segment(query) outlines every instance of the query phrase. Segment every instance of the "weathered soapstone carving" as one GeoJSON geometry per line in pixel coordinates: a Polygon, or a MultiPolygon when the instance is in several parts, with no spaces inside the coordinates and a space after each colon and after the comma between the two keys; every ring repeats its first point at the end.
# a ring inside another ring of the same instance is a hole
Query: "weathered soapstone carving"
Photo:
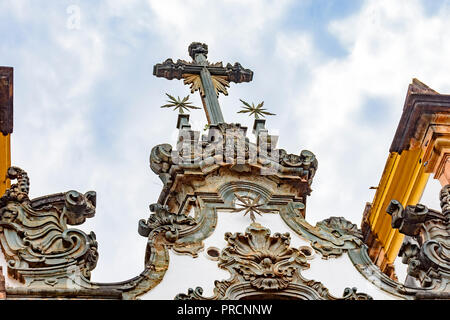
{"type": "Polygon", "coordinates": [[[94,269],[98,260],[97,243],[93,231],[88,235],[78,229],[69,229],[67,225],[78,225],[95,214],[95,192],[91,191],[84,194],[73,191],[51,195],[31,200],[28,198],[29,180],[26,172],[16,167],[11,167],[7,173],[9,179],[17,179],[17,183],[12,185],[0,199],[0,241],[2,250],[7,260],[8,275],[32,287],[39,286],[65,287],[67,278],[75,267],[86,279],[90,279],[90,271],[94,269]]]}
{"type": "Polygon", "coordinates": [[[132,279],[115,283],[93,283],[88,278],[97,261],[97,246],[94,233],[87,235],[77,229],[68,229],[66,224],[79,225],[95,213],[95,192],[89,192],[83,195],[74,191],[32,199],[28,198],[29,181],[25,172],[17,168],[10,168],[9,178],[19,180],[0,199],[0,242],[8,262],[8,275],[26,283],[25,287],[5,288],[7,298],[72,298],[137,299],[160,283],[169,267],[169,249],[196,257],[203,248],[203,240],[211,235],[217,225],[217,210],[249,213],[253,221],[246,233],[226,234],[228,245],[218,257],[219,267],[228,270],[232,276],[229,280],[216,281],[213,297],[203,298],[201,288],[178,295],[178,299],[244,299],[248,298],[313,299],[370,299],[368,295],[346,287],[342,298],[333,297],[320,282],[304,279],[300,271],[310,267],[306,260],[312,258],[312,248],[291,248],[289,234],[270,235],[270,231],[255,222],[255,214],[279,214],[285,223],[326,259],[347,253],[356,268],[371,282],[382,289],[401,298],[448,297],[448,213],[450,208],[448,187],[441,192],[442,214],[419,205],[405,210],[394,203],[391,208],[396,226],[403,232],[414,238],[414,243],[405,244],[402,251],[405,261],[410,264],[410,275],[419,279],[424,288],[411,288],[390,279],[370,260],[360,232],[355,225],[341,217],[331,217],[312,226],[305,220],[306,197],[310,195],[312,181],[319,163],[312,152],[304,150],[297,155],[276,148],[278,137],[267,133],[264,119],[255,118],[253,129],[257,142],[251,143],[246,135],[248,129],[239,124],[225,123],[217,98],[219,93],[227,94],[229,82],[247,82],[252,80],[253,72],[237,64],[223,67],[222,63],[211,63],[206,60],[207,45],[194,42],[188,49],[193,62],[167,60],[162,64],[155,65],[153,74],[159,77],[183,79],[193,92],[199,90],[208,121],[207,134],[201,136],[200,132],[191,130],[188,114],[180,113],[178,119],[179,138],[175,148],[168,144],[162,144],[153,148],[150,157],[150,167],[161,179],[164,185],[157,204],[149,206],[152,213],[148,220],[139,221],[139,233],[147,239],[144,271],[132,279]]]}
{"type": "Polygon", "coordinates": [[[441,208],[442,212],[430,209],[423,205],[407,206],[404,208],[398,201],[392,200],[386,212],[392,215],[392,226],[407,236],[406,240],[399,251],[399,255],[404,263],[408,264],[408,275],[418,280],[421,288],[434,290],[436,295],[441,291],[446,292],[450,297],[450,222],[450,184],[443,187],[440,193],[441,208]]]}
{"type": "Polygon", "coordinates": [[[325,300],[348,299],[366,300],[372,298],[365,293],[357,293],[355,288],[346,288],[342,298],[333,297],[322,284],[313,280],[308,280],[302,277],[301,271],[309,268],[307,258],[303,252],[295,248],[290,247],[290,236],[287,232],[283,234],[277,233],[271,235],[270,230],[254,222],[247,229],[245,233],[225,233],[225,240],[229,243],[222,251],[219,258],[219,267],[228,271],[231,275],[230,279],[215,282],[214,296],[207,298],[202,296],[202,290],[199,286],[196,290],[189,289],[188,294],[178,294],[175,299],[199,299],[203,300],[230,299],[253,299],[257,298],[288,299],[316,299],[325,300]]]}
{"type": "MultiPolygon", "coordinates": [[[[149,261],[151,256],[155,254],[154,251],[156,247],[161,247],[156,238],[161,233],[164,238],[164,248],[169,247],[177,247],[176,241],[180,238],[180,234],[182,233],[186,234],[186,230],[193,226],[197,226],[197,222],[193,217],[189,217],[183,214],[178,214],[170,213],[167,206],[163,206],[159,204],[152,204],[149,209],[155,213],[151,215],[147,221],[140,219],[138,231],[141,236],[148,237],[149,240],[147,246],[145,261],[149,261]]],[[[193,256],[197,256],[197,252],[203,247],[194,247],[192,251],[186,250],[184,252],[190,252],[193,256]]]]}
{"type": "Polygon", "coordinates": [[[320,252],[325,260],[330,257],[338,257],[348,250],[362,245],[362,232],[357,228],[356,224],[354,224],[342,217],[331,217],[322,221],[321,221],[316,224],[316,230],[321,230],[314,233],[319,237],[320,241],[313,241],[312,245],[315,250],[320,252]]]}
{"type": "Polygon", "coordinates": [[[322,255],[322,259],[335,258],[352,249],[358,248],[363,245],[362,238],[362,234],[355,224],[353,224],[342,217],[331,217],[320,222],[313,226],[308,223],[301,212],[293,205],[288,205],[280,211],[281,217],[290,228],[303,238],[311,242],[311,246],[322,255]]]}
{"type": "Polygon", "coordinates": [[[224,170],[230,170],[245,175],[241,177],[254,181],[256,176],[261,176],[285,184],[289,184],[295,187],[300,195],[304,198],[312,192],[310,186],[318,165],[315,157],[311,152],[304,150],[298,155],[289,155],[283,150],[275,149],[276,138],[268,135],[259,127],[257,143],[251,143],[246,136],[246,128],[238,124],[229,124],[222,123],[209,125],[208,134],[199,139],[201,133],[188,129],[181,129],[176,149],[168,144],[161,144],[153,148],[150,157],[150,167],[160,178],[164,184],[163,189],[159,198],[158,202],[167,204],[172,212],[178,211],[183,200],[181,189],[186,189],[194,180],[197,185],[212,175],[225,175],[224,170]],[[177,190],[178,198],[175,202],[169,195],[177,190]],[[268,145],[268,139],[273,142],[268,145]]]}
{"type": "MultiPolygon", "coordinates": [[[[135,299],[149,291],[161,282],[169,265],[169,249],[196,256],[203,247],[202,239],[210,234],[203,231],[202,227],[205,223],[198,224],[194,218],[181,214],[175,214],[168,211],[166,206],[155,204],[149,206],[152,213],[147,221],[140,220],[138,232],[148,238],[144,271],[138,276],[126,281],[114,283],[96,283],[90,281],[90,271],[94,269],[98,260],[97,245],[94,232],[87,235],[80,230],[67,228],[67,224],[80,224],[95,214],[95,192],[90,191],[83,195],[75,191],[50,195],[30,200],[28,196],[29,180],[26,172],[19,168],[13,167],[8,170],[8,178],[17,179],[17,183],[12,185],[0,199],[0,243],[8,264],[8,275],[24,283],[23,287],[6,288],[7,299],[36,298],[83,298],[90,297],[98,299],[135,299]]],[[[206,223],[207,229],[213,229],[206,223]]]]}

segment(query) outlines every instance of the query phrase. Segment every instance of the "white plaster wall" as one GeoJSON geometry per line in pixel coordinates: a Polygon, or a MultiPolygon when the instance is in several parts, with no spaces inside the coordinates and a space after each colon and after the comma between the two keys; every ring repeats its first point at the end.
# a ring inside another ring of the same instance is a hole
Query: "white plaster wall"
{"type": "Polygon", "coordinates": [[[322,259],[319,253],[316,259],[310,261],[310,269],[303,271],[302,274],[305,278],[322,282],[329,290],[331,294],[337,297],[342,297],[345,288],[348,287],[352,288],[356,286],[359,292],[369,294],[374,300],[386,300],[399,299],[379,289],[374,285],[365,279],[357,270],[353,265],[347,254],[343,254],[341,257],[335,258],[331,258],[327,260],[322,259]]]}
{"type": "MultiPolygon", "coordinates": [[[[217,261],[208,260],[202,251],[197,259],[189,256],[181,256],[171,252],[169,269],[161,283],[141,299],[172,299],[179,293],[187,293],[188,288],[202,287],[204,291],[203,296],[212,296],[214,280],[229,279],[229,273],[218,268],[217,261]]],[[[357,287],[359,292],[367,293],[375,299],[394,299],[396,298],[382,291],[366,280],[355,268],[346,254],[339,258],[326,260],[322,259],[320,254],[316,254],[314,259],[310,260],[310,269],[302,272],[304,277],[322,282],[334,296],[341,297],[346,287],[357,287]]],[[[246,228],[251,222],[248,216],[244,217],[242,213],[219,212],[216,230],[205,242],[205,249],[212,246],[222,249],[227,245],[223,235],[227,232],[244,232],[246,228]]],[[[296,247],[308,245],[309,243],[290,230],[278,214],[265,214],[256,218],[257,222],[270,229],[272,233],[278,232],[282,233],[289,232],[291,236],[291,246],[296,247]]]]}

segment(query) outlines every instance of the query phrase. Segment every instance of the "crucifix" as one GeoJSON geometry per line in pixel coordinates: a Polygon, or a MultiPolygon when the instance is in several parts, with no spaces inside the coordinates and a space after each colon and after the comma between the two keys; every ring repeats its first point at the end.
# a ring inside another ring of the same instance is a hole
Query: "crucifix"
{"type": "Polygon", "coordinates": [[[233,65],[228,63],[224,68],[221,62],[211,64],[207,61],[208,45],[197,42],[193,42],[188,48],[189,54],[193,61],[189,62],[180,59],[175,63],[170,58],[161,64],[156,64],[153,70],[153,74],[158,77],[163,77],[169,80],[176,79],[184,79],[184,84],[191,85],[191,92],[199,91],[208,122],[208,124],[224,123],[224,119],[222,114],[218,100],[218,92],[228,95],[226,88],[229,87],[229,82],[241,83],[242,82],[251,82],[254,73],[248,69],[244,69],[238,62],[233,65]]]}

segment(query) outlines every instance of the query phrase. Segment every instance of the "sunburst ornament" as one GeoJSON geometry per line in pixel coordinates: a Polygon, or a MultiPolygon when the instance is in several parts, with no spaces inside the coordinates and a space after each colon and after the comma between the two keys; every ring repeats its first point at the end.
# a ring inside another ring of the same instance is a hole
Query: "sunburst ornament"
{"type": "Polygon", "coordinates": [[[179,96],[177,98],[167,93],[166,94],[170,100],[166,101],[169,103],[162,106],[160,107],[163,108],[173,108],[174,111],[178,109],[179,113],[183,114],[190,109],[200,109],[202,108],[192,105],[189,99],[189,95],[185,97],[181,100],[179,96]]]}
{"type": "Polygon", "coordinates": [[[256,106],[255,106],[253,102],[251,105],[245,101],[241,99],[239,99],[244,105],[241,110],[236,113],[249,113],[249,116],[254,116],[256,120],[257,119],[263,118],[267,115],[276,115],[273,113],[271,113],[267,111],[266,110],[263,106],[264,105],[264,101],[263,101],[256,106]]]}
{"type": "MultiPolygon", "coordinates": [[[[183,76],[184,80],[184,84],[190,85],[191,93],[194,93],[195,91],[199,91],[201,96],[205,98],[205,93],[202,82],[201,77],[197,74],[186,74],[183,76]]],[[[216,95],[219,96],[219,93],[223,93],[224,95],[228,95],[227,88],[230,87],[229,82],[225,76],[211,75],[211,79],[216,95]]]]}
{"type": "Polygon", "coordinates": [[[272,210],[260,208],[266,204],[264,203],[259,203],[261,196],[259,195],[255,198],[253,199],[247,196],[240,196],[239,194],[235,193],[235,197],[239,200],[240,203],[236,203],[236,205],[242,207],[233,209],[233,212],[239,212],[244,211],[244,216],[248,214],[253,223],[257,220],[255,214],[262,216],[261,212],[262,213],[266,213],[271,212],[271,211],[272,210]]]}

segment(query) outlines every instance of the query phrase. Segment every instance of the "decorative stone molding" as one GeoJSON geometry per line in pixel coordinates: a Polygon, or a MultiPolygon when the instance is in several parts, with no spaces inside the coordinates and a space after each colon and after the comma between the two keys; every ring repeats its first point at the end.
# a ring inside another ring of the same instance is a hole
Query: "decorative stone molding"
{"type": "Polygon", "coordinates": [[[298,209],[291,205],[280,210],[281,217],[290,228],[303,238],[309,240],[313,248],[322,255],[323,259],[338,257],[349,250],[357,248],[363,244],[361,231],[356,228],[358,227],[342,217],[331,217],[322,221],[317,223],[316,226],[311,226],[305,219],[298,209]]]}
{"type": "Polygon", "coordinates": [[[245,175],[250,180],[255,180],[254,177],[259,176],[273,180],[280,180],[280,183],[294,186],[303,199],[310,194],[312,181],[319,163],[312,152],[305,150],[301,151],[299,155],[289,154],[284,150],[275,148],[276,137],[268,135],[264,130],[258,131],[257,143],[251,143],[246,136],[247,128],[236,124],[229,124],[222,123],[209,125],[208,135],[200,136],[199,132],[186,129],[181,129],[176,150],[168,144],[162,144],[153,148],[150,157],[150,167],[160,178],[165,185],[157,202],[167,204],[172,212],[178,211],[180,201],[175,205],[170,198],[173,193],[182,188],[181,183],[189,185],[194,179],[197,184],[206,180],[209,175],[226,174],[220,172],[228,169],[245,175]]]}
{"type": "Polygon", "coordinates": [[[327,230],[332,234],[339,238],[346,235],[354,236],[356,238],[362,239],[362,232],[358,228],[356,224],[354,224],[342,217],[331,217],[317,223],[316,226],[325,230],[327,230]]]}
{"type": "MultiPolygon", "coordinates": [[[[80,224],[95,214],[95,192],[90,191],[83,195],[75,191],[50,195],[30,200],[28,196],[29,182],[27,173],[19,168],[13,167],[8,170],[8,178],[17,180],[0,199],[0,243],[8,264],[8,275],[22,282],[24,286],[5,288],[8,299],[34,298],[39,299],[67,298],[122,299],[136,299],[153,288],[161,282],[169,265],[169,249],[196,257],[203,246],[202,240],[211,234],[214,229],[217,219],[212,210],[204,210],[200,217],[200,222],[193,217],[169,212],[166,205],[154,204],[150,206],[152,213],[148,220],[140,220],[138,230],[140,234],[148,238],[144,271],[136,277],[122,282],[112,283],[97,283],[89,281],[90,271],[94,269],[98,258],[97,247],[94,233],[87,235],[80,230],[67,228],[67,224],[80,224]]],[[[192,206],[191,202],[197,200],[191,197],[186,200],[186,206],[192,206]]]]}
{"type": "Polygon", "coordinates": [[[170,144],[161,144],[154,147],[151,152],[150,159],[150,167],[153,172],[159,176],[165,186],[171,183],[169,171],[172,165],[171,156],[172,152],[172,148],[170,144]]]}
{"type": "Polygon", "coordinates": [[[225,239],[228,243],[228,247],[223,250],[220,257],[219,267],[228,270],[231,274],[237,272],[241,282],[248,281],[252,287],[258,290],[280,290],[286,288],[294,279],[297,268],[305,269],[309,267],[305,256],[297,249],[289,247],[290,237],[288,233],[282,234],[276,233],[270,237],[270,230],[264,228],[258,224],[254,223],[248,227],[245,234],[237,233],[233,234],[229,233],[225,233],[225,239]]]}
{"type": "MultiPolygon", "coordinates": [[[[159,204],[151,204],[150,209],[153,213],[147,221],[140,219],[138,231],[141,236],[148,237],[149,240],[147,246],[145,261],[148,262],[155,253],[156,248],[162,248],[161,243],[164,243],[164,248],[171,247],[177,247],[177,241],[180,237],[180,234],[189,227],[197,225],[197,221],[193,218],[182,214],[178,215],[179,214],[170,213],[167,206],[163,206],[159,204]],[[160,235],[162,235],[163,241],[160,240],[160,235]]],[[[196,257],[200,248],[195,248],[191,251],[185,248],[185,250],[179,249],[179,251],[189,252],[196,257]]]]}
{"type": "MultiPolygon", "coordinates": [[[[292,195],[293,189],[287,185],[281,186],[267,177],[253,177],[250,182],[240,174],[227,168],[221,176],[207,175],[204,183],[189,190],[189,184],[184,184],[185,189],[178,198],[178,213],[171,212],[168,207],[157,204],[149,206],[153,213],[147,221],[141,219],[138,232],[149,239],[145,259],[145,270],[138,276],[126,281],[115,283],[93,283],[83,275],[65,274],[67,287],[62,282],[38,281],[27,288],[6,288],[9,299],[28,297],[43,298],[94,297],[100,299],[135,299],[149,291],[161,282],[169,266],[169,249],[196,257],[203,246],[203,241],[214,231],[217,220],[217,210],[236,212],[237,195],[259,200],[258,205],[261,214],[278,214],[299,235],[310,242],[312,247],[325,258],[336,257],[346,252],[359,271],[376,286],[398,297],[409,299],[418,298],[443,297],[446,291],[427,290],[408,287],[388,278],[367,257],[367,248],[362,244],[361,233],[355,225],[340,217],[331,217],[312,226],[305,221],[303,213],[304,207],[303,200],[292,195]]],[[[229,245],[219,258],[220,267],[227,269],[231,273],[235,271],[238,282],[227,280],[217,282],[214,299],[268,298],[335,299],[320,282],[301,278],[300,271],[309,267],[307,259],[311,258],[311,248],[289,248],[289,236],[277,234],[271,236],[269,231],[256,223],[244,234],[226,235],[229,245]],[[271,261],[262,259],[256,265],[244,260],[264,250],[271,261]],[[257,241],[258,245],[250,248],[250,236],[269,241],[257,241]],[[260,245],[271,242],[275,249],[266,250],[260,245]]],[[[61,212],[69,223],[81,223],[88,217],[94,216],[95,198],[92,192],[80,196],[75,191],[28,200],[29,181],[25,172],[17,168],[11,168],[10,176],[18,180],[1,199],[1,219],[10,223],[13,216],[5,209],[13,205],[23,207],[27,204],[35,211],[43,210],[61,212]]],[[[342,299],[364,299],[368,297],[348,289],[342,299]]],[[[177,298],[190,298],[203,299],[200,289],[190,291],[187,296],[181,295],[177,298]]],[[[444,189],[441,196],[443,211],[448,212],[448,189],[444,189]]],[[[31,264],[30,275],[38,270],[31,264]]]]}
{"type": "Polygon", "coordinates": [[[210,297],[202,297],[203,290],[198,286],[195,290],[189,289],[187,294],[178,294],[175,299],[186,300],[218,300],[259,299],[264,298],[277,299],[287,299],[350,300],[367,300],[372,298],[368,295],[363,293],[357,293],[356,289],[345,288],[343,298],[333,297],[326,288],[319,282],[302,278],[301,271],[310,267],[306,257],[301,250],[290,247],[290,237],[289,233],[271,235],[270,230],[257,223],[252,223],[247,229],[245,233],[225,234],[225,239],[228,243],[227,247],[221,251],[218,266],[228,271],[231,275],[230,279],[215,282],[214,296],[210,297]]]}
{"type": "Polygon", "coordinates": [[[410,300],[413,299],[450,299],[450,294],[445,285],[441,283],[435,287],[421,288],[401,283],[392,279],[384,273],[381,270],[378,266],[373,263],[368,253],[367,246],[365,244],[359,248],[348,251],[348,255],[357,270],[369,281],[377,287],[386,292],[398,298],[410,300]]]}
{"type": "MultiPolygon", "coordinates": [[[[149,211],[153,212],[147,220],[140,220],[138,226],[138,231],[140,235],[148,238],[145,259],[145,270],[138,276],[126,281],[115,283],[90,283],[89,287],[99,290],[104,290],[121,293],[119,298],[129,300],[138,298],[152,289],[160,283],[169,267],[169,250],[171,249],[179,253],[191,255],[193,257],[197,257],[199,252],[203,249],[203,240],[210,235],[214,229],[217,218],[208,210],[196,218],[182,214],[176,214],[169,211],[167,206],[156,204],[152,204],[149,211]]],[[[196,198],[191,198],[186,201],[186,205],[190,205],[190,201],[196,201],[196,198]]]]}
{"type": "MultiPolygon", "coordinates": [[[[393,217],[393,226],[414,239],[403,245],[401,252],[404,262],[409,264],[408,274],[419,281],[422,287],[418,288],[400,284],[386,276],[369,258],[362,233],[354,224],[341,217],[331,217],[311,226],[305,219],[306,202],[318,164],[314,154],[304,149],[297,155],[275,147],[278,137],[268,134],[263,120],[256,119],[253,129],[257,143],[251,143],[246,135],[248,129],[238,124],[224,123],[217,100],[218,92],[226,93],[229,82],[248,82],[254,73],[238,64],[223,67],[222,63],[209,63],[206,59],[208,46],[194,42],[189,49],[193,62],[167,60],[162,64],[155,65],[154,74],[161,77],[183,79],[195,90],[200,90],[210,126],[205,136],[191,129],[188,115],[178,115],[179,138],[175,150],[170,144],[162,144],[153,148],[150,157],[150,167],[160,178],[164,185],[157,203],[150,206],[151,215],[148,219],[139,221],[138,233],[147,238],[144,271],[139,275],[126,281],[114,283],[95,283],[90,281],[90,272],[95,268],[98,256],[94,232],[88,235],[79,230],[69,229],[66,225],[79,225],[95,214],[95,192],[79,193],[73,190],[29,200],[29,180],[25,171],[15,167],[8,169],[8,178],[17,180],[0,199],[0,244],[8,263],[7,270],[9,276],[24,283],[22,287],[6,288],[0,276],[0,298],[16,299],[27,298],[66,298],[137,299],[160,283],[169,267],[169,250],[196,258],[204,246],[203,241],[214,232],[217,222],[217,211],[225,211],[231,214],[248,213],[253,222],[244,233],[225,234],[228,245],[220,253],[216,251],[209,257],[218,260],[218,266],[231,274],[230,280],[216,281],[213,297],[203,297],[201,288],[177,295],[176,299],[277,299],[362,300],[372,299],[366,294],[357,292],[355,288],[346,288],[341,298],[332,296],[322,283],[304,278],[300,272],[311,267],[307,261],[313,257],[313,247],[325,260],[347,253],[358,271],[376,286],[400,298],[441,298],[449,296],[449,240],[448,223],[450,208],[450,185],[441,191],[442,213],[420,205],[403,208],[394,200],[388,210],[393,217]],[[278,214],[289,227],[300,236],[310,242],[311,247],[291,248],[289,233],[271,235],[270,230],[255,222],[262,214],[278,214]]],[[[400,136],[399,146],[409,143],[406,138],[400,136]]],[[[433,154],[429,164],[435,166],[437,154],[433,154]]]]}

